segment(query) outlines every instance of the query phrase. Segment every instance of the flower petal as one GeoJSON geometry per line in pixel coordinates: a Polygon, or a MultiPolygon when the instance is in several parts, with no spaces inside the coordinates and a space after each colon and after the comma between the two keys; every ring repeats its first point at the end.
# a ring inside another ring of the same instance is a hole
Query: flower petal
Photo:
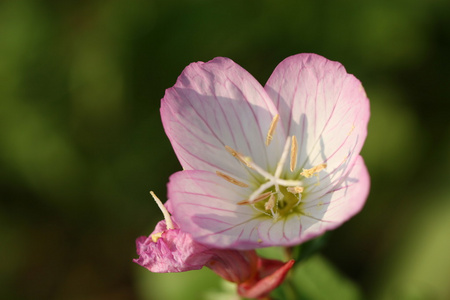
{"type": "Polygon", "coordinates": [[[194,242],[190,235],[178,229],[174,229],[166,230],[165,220],[161,220],[157,225],[153,233],[148,237],[142,236],[136,240],[137,252],[139,258],[133,261],[153,272],[159,273],[176,272],[181,272],[200,269],[210,260],[213,255],[208,247],[194,242]],[[162,232],[161,236],[157,241],[153,241],[152,234],[162,232]]]}
{"type": "Polygon", "coordinates": [[[265,258],[260,258],[260,263],[259,270],[261,277],[259,280],[246,282],[238,285],[238,291],[239,295],[245,298],[267,299],[267,297],[270,293],[273,290],[281,284],[286,276],[288,272],[293,266],[295,262],[294,260],[290,260],[284,264],[280,261],[264,259],[265,258]]]}
{"type": "Polygon", "coordinates": [[[168,196],[172,204],[173,214],[181,228],[192,235],[195,241],[217,248],[231,248],[245,250],[260,247],[257,227],[262,217],[257,218],[254,209],[247,205],[237,205],[239,201],[247,199],[252,189],[237,186],[210,172],[202,171],[185,170],[171,175],[168,187],[168,196]]]}
{"type": "Polygon", "coordinates": [[[293,214],[285,218],[281,219],[275,222],[272,218],[272,220],[266,220],[261,223],[258,228],[259,234],[263,242],[261,244],[269,246],[288,246],[300,243],[298,241],[301,236],[301,224],[300,220],[301,216],[293,214]]]}
{"type": "MultiPolygon", "coordinates": [[[[370,178],[362,157],[358,156],[356,161],[348,175],[343,178],[339,185],[325,194],[321,197],[310,201],[306,200],[303,209],[307,216],[302,218],[307,222],[303,222],[302,236],[308,239],[315,237],[328,230],[334,229],[358,213],[362,208],[367,198],[370,187],[370,178]]],[[[313,195],[309,195],[313,198],[313,195]]]]}
{"type": "Polygon", "coordinates": [[[256,274],[258,270],[258,264],[261,258],[259,258],[254,250],[248,251],[242,251],[226,249],[211,249],[212,257],[206,266],[212,270],[217,274],[226,280],[239,284],[251,280],[256,274]]]}
{"type": "MultiPolygon", "coordinates": [[[[340,177],[348,172],[348,167],[352,166],[362,147],[367,134],[367,125],[369,117],[369,103],[361,83],[352,75],[348,74],[342,65],[315,54],[299,54],[287,58],[278,65],[266,84],[265,89],[274,102],[282,117],[280,119],[289,135],[296,135],[298,141],[298,170],[312,168],[323,163],[327,164],[326,170],[332,183],[336,183],[340,177]]],[[[324,176],[326,172],[321,172],[319,176],[324,176]]]]}
{"type": "Polygon", "coordinates": [[[323,195],[308,195],[305,199],[302,209],[304,214],[300,215],[293,214],[275,223],[269,220],[261,222],[258,228],[260,237],[263,241],[262,244],[267,245],[282,245],[287,246],[299,244],[322,234],[326,231],[331,230],[337,227],[359,212],[362,208],[368,195],[370,185],[370,181],[367,169],[362,158],[358,156],[357,160],[348,175],[344,177],[337,187],[323,195]]]}
{"type": "Polygon", "coordinates": [[[206,170],[214,172],[219,170],[241,178],[248,178],[249,171],[224,148],[228,146],[250,158],[265,169],[273,169],[276,165],[279,153],[282,149],[285,137],[280,125],[271,145],[276,151],[270,151],[275,154],[268,157],[265,144],[266,136],[272,120],[278,113],[273,103],[257,80],[241,67],[229,59],[220,57],[206,63],[200,62],[190,64],[182,73],[173,87],[166,90],[161,106],[161,114],[164,127],[176,154],[184,169],[206,170]]]}

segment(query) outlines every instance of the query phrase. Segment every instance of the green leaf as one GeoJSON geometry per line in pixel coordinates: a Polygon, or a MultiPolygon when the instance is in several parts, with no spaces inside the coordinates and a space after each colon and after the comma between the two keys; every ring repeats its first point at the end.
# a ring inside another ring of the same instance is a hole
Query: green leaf
{"type": "Polygon", "coordinates": [[[293,288],[297,293],[296,297],[305,300],[326,300],[341,299],[348,300],[361,299],[362,297],[358,287],[350,280],[341,274],[324,258],[318,255],[316,255],[305,261],[296,265],[292,276],[289,280],[293,288]]]}

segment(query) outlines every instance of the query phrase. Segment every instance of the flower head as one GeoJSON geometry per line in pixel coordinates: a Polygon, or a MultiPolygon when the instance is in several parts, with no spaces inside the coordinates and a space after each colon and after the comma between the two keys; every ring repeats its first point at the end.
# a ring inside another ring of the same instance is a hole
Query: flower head
{"type": "Polygon", "coordinates": [[[361,84],[353,75],[348,74],[342,65],[314,54],[299,54],[288,58],[279,64],[263,88],[250,74],[229,59],[218,58],[206,63],[193,63],[184,70],[174,86],[167,90],[162,102],[161,113],[164,127],[184,170],[171,176],[168,188],[173,213],[183,230],[191,234],[195,241],[215,247],[245,249],[277,245],[286,246],[298,244],[336,227],[358,212],[365,202],[369,188],[369,177],[363,161],[359,154],[365,140],[369,115],[369,103],[361,84]]]}

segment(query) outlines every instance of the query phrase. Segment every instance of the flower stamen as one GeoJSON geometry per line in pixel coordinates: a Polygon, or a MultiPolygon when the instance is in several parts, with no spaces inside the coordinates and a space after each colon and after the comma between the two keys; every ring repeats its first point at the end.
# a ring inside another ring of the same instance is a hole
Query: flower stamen
{"type": "Polygon", "coordinates": [[[264,205],[266,211],[267,211],[271,210],[273,214],[273,211],[272,211],[275,205],[275,199],[276,201],[274,194],[271,194],[269,200],[265,203],[265,207],[264,205]]]}
{"type": "Polygon", "coordinates": [[[238,186],[243,187],[248,187],[249,185],[234,178],[230,176],[219,171],[216,171],[216,174],[227,181],[238,186]]]}
{"type": "Polygon", "coordinates": [[[257,199],[258,199],[263,191],[265,191],[266,190],[275,185],[274,184],[273,181],[269,181],[263,184],[256,190],[250,195],[249,200],[248,198],[249,203],[254,203],[256,198],[257,199]]]}
{"type": "Polygon", "coordinates": [[[291,147],[290,166],[290,170],[292,173],[295,169],[297,163],[298,145],[297,140],[295,135],[292,136],[291,147]]]}
{"type": "Polygon", "coordinates": [[[279,114],[278,114],[273,117],[273,118],[268,131],[266,139],[266,146],[269,146],[273,138],[273,134],[276,128],[277,124],[279,120],[279,114]]]}
{"type": "Polygon", "coordinates": [[[252,162],[251,158],[247,157],[246,157],[232,148],[226,145],[225,146],[226,150],[241,162],[247,166],[249,168],[254,170],[264,177],[265,179],[269,180],[273,180],[273,176],[269,173],[264,170],[253,162],[252,162]]]}
{"type": "Polygon", "coordinates": [[[249,164],[249,160],[244,157],[243,155],[232,148],[226,145],[225,146],[226,150],[232,155],[249,168],[251,169],[253,167],[249,164]]]}
{"type": "MultiPolygon", "coordinates": [[[[274,221],[278,220],[281,214],[292,212],[292,209],[300,204],[303,190],[302,181],[296,180],[290,180],[280,179],[283,171],[289,152],[291,156],[290,167],[292,171],[296,168],[298,151],[298,145],[296,137],[287,138],[280,158],[276,166],[274,173],[271,174],[253,162],[250,157],[247,157],[228,146],[225,146],[226,150],[242,163],[249,168],[263,176],[267,181],[260,184],[258,188],[252,192],[248,198],[237,203],[237,205],[250,205],[259,212],[272,217],[274,221]],[[262,205],[256,204],[262,201],[266,201],[262,205]],[[293,196],[289,196],[285,194],[286,191],[293,196]],[[288,200],[284,200],[286,195],[288,200]]],[[[217,175],[234,184],[247,187],[245,183],[241,182],[230,176],[216,170],[217,175]]],[[[275,117],[273,122],[275,125],[279,117],[275,117]]],[[[273,134],[274,126],[269,131],[270,135],[273,134]]]]}
{"type": "Polygon", "coordinates": [[[327,167],[327,165],[326,163],[322,163],[309,169],[304,169],[303,167],[303,171],[299,174],[307,178],[309,178],[318,173],[327,167]]]}
{"type": "Polygon", "coordinates": [[[299,194],[303,192],[304,191],[304,187],[298,186],[294,187],[288,187],[286,188],[288,192],[292,193],[293,194],[299,194]]]}
{"type": "Polygon", "coordinates": [[[253,199],[250,198],[239,202],[236,204],[240,205],[253,204],[263,200],[270,196],[273,193],[271,192],[267,192],[258,196],[253,199]]]}
{"type": "Polygon", "coordinates": [[[296,187],[288,187],[286,188],[288,192],[292,193],[292,194],[297,196],[298,200],[294,206],[295,207],[300,204],[302,198],[302,194],[304,190],[304,187],[298,186],[294,186],[296,187]]]}

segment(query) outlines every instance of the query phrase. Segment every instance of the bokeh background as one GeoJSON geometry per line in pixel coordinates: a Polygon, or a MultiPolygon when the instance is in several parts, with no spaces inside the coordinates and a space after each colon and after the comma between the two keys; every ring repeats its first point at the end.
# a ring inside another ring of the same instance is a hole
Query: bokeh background
{"type": "MultiPolygon", "coordinates": [[[[450,108],[449,104],[450,58],[450,2],[443,0],[383,0],[379,1],[337,0],[272,1],[268,0],[212,1],[131,0],[53,1],[0,1],[0,295],[2,299],[170,299],[164,291],[183,291],[182,299],[202,299],[206,290],[211,297],[210,274],[198,271],[176,276],[151,274],[133,263],[136,237],[149,234],[162,216],[148,193],[152,189],[165,200],[167,176],[181,169],[161,126],[159,108],[165,89],[171,87],[185,66],[194,61],[207,61],[217,56],[228,56],[245,68],[264,84],[277,64],[289,55],[304,52],[314,52],[341,63],[361,80],[371,101],[372,116],[363,153],[372,178],[371,193],[363,212],[331,234],[319,260],[332,266],[334,271],[359,290],[358,297],[365,299],[450,299],[450,108]]],[[[333,299],[320,294],[320,289],[329,285],[326,278],[315,283],[319,291],[312,299],[333,299]]]]}

